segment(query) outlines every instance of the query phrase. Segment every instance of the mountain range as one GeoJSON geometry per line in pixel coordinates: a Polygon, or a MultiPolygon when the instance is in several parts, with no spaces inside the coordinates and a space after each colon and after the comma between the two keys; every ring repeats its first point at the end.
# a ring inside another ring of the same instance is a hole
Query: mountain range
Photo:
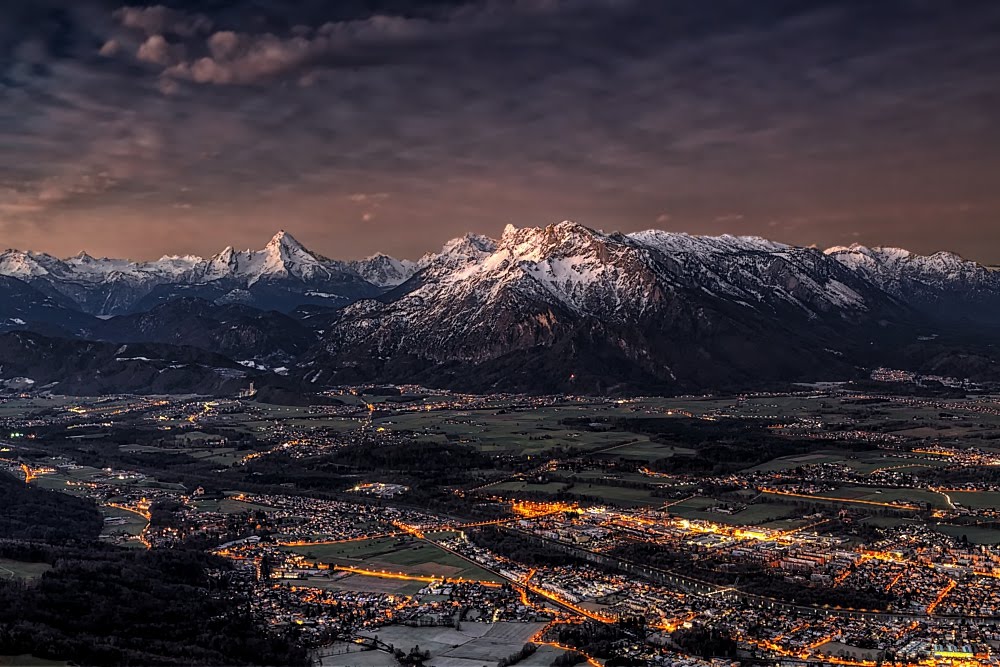
{"type": "Polygon", "coordinates": [[[167,256],[150,263],[92,257],[84,253],[67,259],[12,249],[0,254],[0,333],[0,379],[26,378],[59,392],[82,393],[99,390],[227,392],[251,378],[306,390],[360,382],[409,382],[474,391],[578,392],[677,392],[732,389],[864,376],[868,367],[886,365],[984,380],[998,379],[994,345],[1000,318],[1000,272],[942,251],[927,257],[896,248],[838,247],[823,250],[782,244],[757,237],[701,236],[652,230],[630,234],[605,233],[568,221],[544,227],[506,228],[498,240],[470,233],[413,262],[379,254],[364,260],[339,261],[312,252],[282,230],[261,251],[226,249],[210,258],[167,256]],[[51,355],[66,355],[80,371],[59,374],[51,355]],[[117,353],[121,345],[153,346],[148,354],[117,353]]]}

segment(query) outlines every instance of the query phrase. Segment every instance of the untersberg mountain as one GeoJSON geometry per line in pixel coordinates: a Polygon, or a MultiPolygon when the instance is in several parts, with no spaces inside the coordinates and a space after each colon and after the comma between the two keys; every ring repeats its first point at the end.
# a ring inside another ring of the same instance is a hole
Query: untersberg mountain
{"type": "Polygon", "coordinates": [[[251,379],[306,391],[355,382],[410,382],[457,389],[544,392],[684,392],[863,377],[869,367],[885,365],[982,380],[998,379],[994,343],[1000,318],[1000,273],[949,253],[921,256],[896,248],[836,247],[825,251],[782,244],[755,237],[705,237],[651,230],[632,234],[603,233],[568,221],[542,228],[507,228],[499,240],[470,234],[415,262],[378,255],[359,261],[330,260],[307,249],[281,231],[260,251],[226,249],[211,258],[165,257],[155,262],[97,259],[83,253],[67,260],[29,251],[8,250],[0,255],[0,337],[0,377],[12,387],[48,388],[65,394],[110,391],[226,393],[251,379]]]}

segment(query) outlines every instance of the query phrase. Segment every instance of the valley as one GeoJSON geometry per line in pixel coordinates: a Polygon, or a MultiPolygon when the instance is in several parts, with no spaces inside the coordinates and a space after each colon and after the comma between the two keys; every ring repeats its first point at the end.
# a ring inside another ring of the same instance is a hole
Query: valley
{"type": "MultiPolygon", "coordinates": [[[[327,392],[328,404],[297,407],[260,403],[251,399],[170,396],[8,397],[0,407],[7,482],[71,495],[102,510],[101,543],[139,553],[192,552],[221,559],[259,627],[310,650],[321,665],[394,664],[393,651],[430,650],[424,664],[464,667],[525,651],[525,665],[580,660],[596,665],[706,663],[721,659],[794,660],[865,667],[881,662],[904,665],[989,664],[1000,629],[1000,565],[993,546],[1000,542],[1000,403],[990,394],[947,397],[875,393],[846,385],[792,392],[629,398],[461,394],[416,387],[355,386],[327,392]]],[[[0,566],[31,586],[48,576],[53,564],[24,555],[30,540],[6,538],[0,566]]]]}

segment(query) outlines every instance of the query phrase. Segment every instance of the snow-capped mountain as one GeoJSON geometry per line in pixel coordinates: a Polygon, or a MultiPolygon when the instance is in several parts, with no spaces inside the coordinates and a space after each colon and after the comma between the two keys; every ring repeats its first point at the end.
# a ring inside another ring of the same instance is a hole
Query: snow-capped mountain
{"type": "Polygon", "coordinates": [[[280,230],[261,251],[236,251],[231,246],[209,259],[206,266],[204,261],[196,257],[192,267],[199,272],[201,278],[207,281],[221,279],[241,279],[249,288],[261,280],[295,279],[304,282],[335,279],[349,272],[344,264],[329,260],[308,250],[285,230],[280,230]]]}
{"type": "Polygon", "coordinates": [[[330,260],[308,250],[288,233],[280,230],[262,250],[236,250],[230,247],[208,259],[192,256],[165,256],[153,262],[133,262],[121,259],[93,258],[85,253],[63,260],[42,253],[8,250],[0,255],[0,274],[20,279],[46,292],[53,291],[67,297],[85,312],[97,315],[110,315],[144,311],[177,297],[199,297],[222,303],[240,303],[266,309],[289,311],[300,305],[309,303],[340,307],[358,298],[376,295],[381,287],[369,282],[347,263],[330,260]]]}
{"type": "Polygon", "coordinates": [[[616,388],[670,391],[758,386],[772,382],[842,378],[898,358],[943,369],[962,351],[961,368],[993,370],[990,327],[1000,323],[1000,273],[949,253],[924,256],[893,248],[837,247],[823,251],[778,243],[757,237],[701,236],[652,230],[629,234],[607,233],[567,221],[544,227],[506,228],[498,240],[470,233],[413,262],[378,254],[363,260],[337,261],[312,252],[281,231],[260,251],[227,248],[212,257],[170,256],[148,263],[79,255],[63,260],[42,253],[10,250],[0,254],[0,331],[16,329],[120,343],[169,343],[215,353],[262,368],[273,362],[288,368],[288,379],[309,388],[360,381],[410,381],[476,390],[485,388],[588,392],[616,388]],[[960,330],[958,347],[948,347],[935,335],[960,330]],[[292,317],[259,311],[279,309],[292,317]]]}
{"type": "Polygon", "coordinates": [[[897,298],[914,306],[942,317],[955,317],[994,322],[1000,321],[1000,272],[966,260],[954,253],[938,252],[925,257],[901,248],[879,247],[871,248],[855,244],[848,247],[840,246],[829,248],[825,252],[859,276],[897,298]]]}
{"type": "Polygon", "coordinates": [[[927,283],[962,283],[970,286],[984,284],[997,285],[996,276],[988,269],[974,262],[967,261],[958,255],[950,252],[938,252],[929,256],[922,256],[902,248],[884,247],[870,248],[856,243],[848,247],[840,246],[829,247],[825,252],[853,270],[882,285],[897,288],[903,281],[914,280],[927,283]]]}
{"type": "Polygon", "coordinates": [[[400,260],[384,254],[378,253],[362,260],[348,262],[348,267],[370,283],[380,288],[395,287],[405,282],[416,273],[419,267],[416,262],[404,259],[400,260]]]}
{"type": "Polygon", "coordinates": [[[444,275],[451,271],[479,262],[497,250],[497,241],[482,235],[469,233],[461,237],[454,238],[446,243],[440,252],[425,254],[417,263],[417,267],[430,277],[444,275]]]}
{"type": "MultiPolygon", "coordinates": [[[[542,382],[558,388],[603,376],[610,381],[682,386],[754,376],[769,380],[794,374],[793,369],[842,368],[845,348],[840,334],[847,329],[872,327],[878,318],[901,312],[893,299],[823,252],[744,237],[698,237],[654,231],[629,235],[607,234],[568,221],[542,228],[507,228],[499,240],[468,236],[447,243],[441,253],[422,259],[411,290],[387,299],[360,301],[344,309],[304,368],[308,381],[346,381],[357,374],[439,381],[440,372],[467,374],[465,386],[483,387],[496,380],[487,369],[525,365],[538,371],[524,374],[525,387],[542,382]]],[[[462,384],[462,378],[451,377],[443,382],[462,384]]]]}

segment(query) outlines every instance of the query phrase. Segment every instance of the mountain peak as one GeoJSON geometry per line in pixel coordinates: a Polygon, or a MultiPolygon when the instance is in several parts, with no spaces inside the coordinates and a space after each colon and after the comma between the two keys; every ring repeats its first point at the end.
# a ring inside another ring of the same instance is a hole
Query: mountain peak
{"type": "Polygon", "coordinates": [[[426,254],[417,261],[416,268],[420,270],[426,269],[430,271],[428,277],[443,275],[449,271],[458,267],[477,263],[497,250],[497,241],[486,236],[472,233],[468,233],[462,236],[454,238],[445,243],[440,252],[426,254]]]}
{"type": "Polygon", "coordinates": [[[520,240],[542,236],[549,239],[562,238],[569,236],[577,236],[587,238],[597,236],[603,236],[603,233],[571,220],[563,220],[563,221],[542,227],[523,227],[519,228],[512,224],[507,224],[504,229],[500,240],[501,244],[516,238],[520,240]]]}
{"type": "Polygon", "coordinates": [[[457,255],[465,257],[474,256],[479,256],[491,253],[496,250],[496,241],[486,236],[472,233],[468,233],[462,236],[452,239],[445,243],[438,256],[457,255]]]}
{"type": "Polygon", "coordinates": [[[292,248],[305,250],[304,246],[299,242],[289,233],[282,229],[280,229],[271,239],[265,247],[266,249],[277,248],[292,248]]]}
{"type": "Polygon", "coordinates": [[[560,231],[585,231],[589,233],[594,233],[596,230],[571,220],[565,220],[550,226],[560,231]]]}
{"type": "Polygon", "coordinates": [[[319,277],[330,277],[334,271],[340,270],[339,265],[309,250],[286,231],[280,229],[271,239],[262,251],[251,253],[246,269],[251,285],[266,276],[270,278],[292,277],[302,280],[308,280],[319,277]]]}
{"type": "Polygon", "coordinates": [[[537,261],[555,255],[563,256],[601,254],[608,237],[603,233],[572,221],[563,221],[543,227],[526,227],[518,229],[510,226],[506,229],[499,245],[517,258],[532,261],[537,261]]]}
{"type": "Polygon", "coordinates": [[[265,247],[263,253],[266,262],[283,265],[290,263],[315,262],[321,261],[320,257],[305,247],[290,234],[283,230],[279,230],[271,239],[265,247]]]}
{"type": "Polygon", "coordinates": [[[412,276],[417,270],[417,264],[409,260],[399,260],[383,253],[377,253],[364,259],[348,262],[348,266],[361,277],[377,287],[394,287],[404,282],[412,276]]]}

